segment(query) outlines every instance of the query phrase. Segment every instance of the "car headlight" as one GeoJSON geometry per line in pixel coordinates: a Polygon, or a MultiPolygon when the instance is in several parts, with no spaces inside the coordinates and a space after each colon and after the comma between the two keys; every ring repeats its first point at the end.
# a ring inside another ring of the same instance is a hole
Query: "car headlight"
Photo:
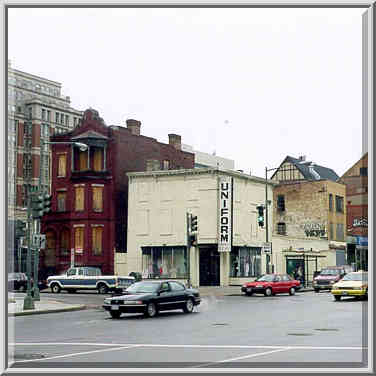
{"type": "Polygon", "coordinates": [[[111,299],[106,298],[105,300],[104,298],[104,304],[106,304],[110,305],[111,303],[111,299]]]}
{"type": "Polygon", "coordinates": [[[315,279],[313,282],[314,286],[315,285],[318,283],[315,279]]]}
{"type": "Polygon", "coordinates": [[[335,281],[330,281],[330,284],[335,284],[337,282],[335,281]]]}

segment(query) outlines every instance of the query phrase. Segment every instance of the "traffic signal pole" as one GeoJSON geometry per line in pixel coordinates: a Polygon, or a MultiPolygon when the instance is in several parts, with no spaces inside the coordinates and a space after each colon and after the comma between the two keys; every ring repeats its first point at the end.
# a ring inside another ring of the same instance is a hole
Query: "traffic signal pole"
{"type": "MultiPolygon", "coordinates": [[[[266,166],[265,171],[265,213],[266,237],[266,243],[270,242],[269,241],[269,236],[268,229],[269,231],[268,224],[268,193],[267,176],[268,170],[266,166]]],[[[270,272],[270,256],[268,253],[266,256],[266,271],[268,275],[270,272]]]]}
{"type": "Polygon", "coordinates": [[[191,283],[190,276],[190,250],[191,246],[190,237],[190,230],[191,214],[187,212],[186,215],[186,230],[187,240],[186,238],[187,244],[187,273],[188,275],[187,284],[189,288],[191,283]]]}

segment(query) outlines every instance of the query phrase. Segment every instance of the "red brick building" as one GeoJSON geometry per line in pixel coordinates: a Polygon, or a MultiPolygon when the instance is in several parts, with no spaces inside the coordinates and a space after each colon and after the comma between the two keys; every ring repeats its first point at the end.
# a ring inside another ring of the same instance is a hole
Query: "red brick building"
{"type": "Polygon", "coordinates": [[[128,189],[127,172],[168,169],[189,169],[194,167],[194,154],[181,151],[181,136],[169,133],[169,144],[160,143],[156,139],[140,135],[141,122],[131,119],[127,121],[127,128],[119,126],[107,126],[94,109],[85,110],[82,122],[73,131],[51,137],[52,160],[51,177],[52,211],[43,217],[41,231],[46,234],[47,242],[46,249],[41,253],[40,264],[41,274],[50,274],[63,271],[70,266],[72,253],[76,265],[87,265],[100,267],[104,274],[114,274],[114,264],[115,252],[126,252],[128,189]],[[82,151],[76,143],[87,144],[87,150],[82,151]]]}
{"type": "Polygon", "coordinates": [[[358,268],[368,270],[368,153],[367,153],[357,162],[340,178],[340,182],[346,185],[347,209],[347,253],[348,263],[355,263],[358,268]]]}

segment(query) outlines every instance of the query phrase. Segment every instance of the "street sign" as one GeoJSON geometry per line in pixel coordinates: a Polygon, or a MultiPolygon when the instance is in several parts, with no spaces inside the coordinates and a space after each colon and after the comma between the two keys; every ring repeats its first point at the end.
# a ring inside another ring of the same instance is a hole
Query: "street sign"
{"type": "Polygon", "coordinates": [[[46,243],[46,236],[42,234],[33,234],[32,237],[32,247],[39,249],[45,249],[46,243]]]}
{"type": "Polygon", "coordinates": [[[264,241],[263,246],[262,248],[264,253],[271,253],[272,247],[272,243],[270,242],[265,242],[264,241]]]}

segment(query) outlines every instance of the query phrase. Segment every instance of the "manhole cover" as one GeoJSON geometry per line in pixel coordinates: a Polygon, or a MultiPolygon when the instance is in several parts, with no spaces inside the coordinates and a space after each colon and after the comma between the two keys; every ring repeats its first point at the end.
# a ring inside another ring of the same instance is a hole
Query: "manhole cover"
{"type": "Polygon", "coordinates": [[[314,334],[310,333],[288,333],[288,335],[295,336],[310,336],[314,334]]]}
{"type": "Polygon", "coordinates": [[[227,323],[215,323],[211,325],[215,326],[226,326],[230,324],[227,323]]]}
{"type": "Polygon", "coordinates": [[[339,329],[331,328],[317,328],[319,329],[315,329],[313,330],[320,331],[339,331],[339,329]]]}
{"type": "Polygon", "coordinates": [[[46,357],[42,354],[15,354],[14,357],[15,360],[21,360],[38,359],[46,357]]]}

